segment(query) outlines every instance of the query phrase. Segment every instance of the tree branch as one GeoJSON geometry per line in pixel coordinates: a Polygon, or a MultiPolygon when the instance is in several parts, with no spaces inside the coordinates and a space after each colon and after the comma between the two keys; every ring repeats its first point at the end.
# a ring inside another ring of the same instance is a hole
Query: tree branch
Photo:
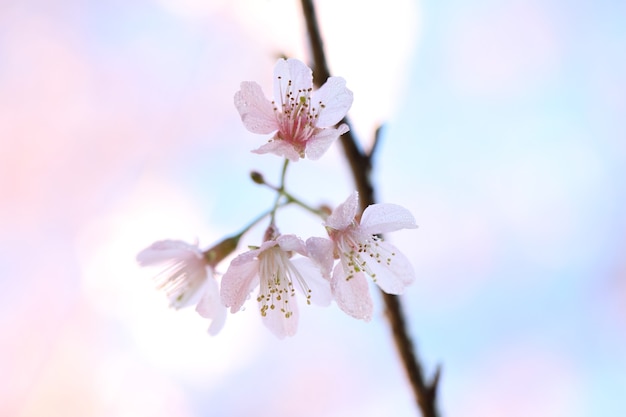
{"type": "MultiPolygon", "coordinates": [[[[346,116],[340,123],[345,123],[350,127],[350,131],[340,137],[341,143],[345,154],[351,168],[356,186],[358,192],[362,210],[375,201],[374,189],[371,183],[369,174],[371,170],[370,160],[360,148],[354,136],[353,130],[349,120],[346,116]]],[[[314,59],[313,66],[313,79],[316,86],[319,87],[324,84],[330,75],[324,51],[323,44],[312,0],[302,0],[302,6],[310,42],[311,50],[314,59]]]]}
{"type": "MultiPolygon", "coordinates": [[[[382,293],[386,308],[387,315],[391,328],[394,340],[415,396],[417,404],[422,413],[423,417],[439,417],[436,405],[437,388],[441,369],[437,369],[431,381],[427,383],[424,378],[422,366],[415,352],[412,340],[409,335],[399,296],[382,293]]],[[[341,143],[352,172],[356,187],[360,196],[361,211],[370,205],[375,203],[375,191],[371,181],[371,175],[372,165],[371,158],[378,143],[378,133],[373,147],[369,156],[360,148],[352,130],[341,136],[341,143]]],[[[310,46],[314,61],[313,70],[314,83],[319,87],[331,76],[325,56],[322,39],[314,7],[313,0],[301,0],[303,12],[309,36],[310,46]]],[[[351,125],[346,116],[341,122],[351,125]]]]}

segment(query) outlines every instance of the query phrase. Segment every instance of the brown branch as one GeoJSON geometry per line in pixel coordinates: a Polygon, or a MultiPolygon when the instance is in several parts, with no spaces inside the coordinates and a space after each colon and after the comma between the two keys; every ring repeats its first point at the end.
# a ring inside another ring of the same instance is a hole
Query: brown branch
{"type": "MultiPolygon", "coordinates": [[[[436,405],[436,398],[440,372],[439,367],[429,384],[425,380],[421,364],[415,352],[413,343],[409,335],[399,296],[382,293],[386,305],[387,315],[391,328],[394,340],[412,388],[419,408],[424,417],[439,417],[436,405]]],[[[341,142],[352,172],[356,187],[360,196],[361,211],[375,202],[375,192],[370,175],[372,167],[371,157],[378,142],[378,136],[372,150],[369,155],[361,151],[352,129],[341,137],[341,142]]],[[[301,0],[305,20],[314,62],[313,71],[314,82],[319,87],[330,77],[330,73],[324,52],[323,43],[312,0],[301,0]]],[[[349,119],[344,118],[343,123],[350,125],[349,119]]]]}
{"type": "Polygon", "coordinates": [[[404,364],[419,407],[424,417],[435,417],[439,415],[436,408],[436,400],[437,388],[440,372],[440,368],[438,367],[430,383],[426,383],[423,373],[422,367],[416,355],[413,343],[408,334],[406,323],[399,297],[395,295],[385,293],[381,291],[387,310],[387,317],[389,321],[397,348],[404,364]]]}
{"type": "MultiPolygon", "coordinates": [[[[362,209],[375,202],[374,189],[370,180],[369,174],[371,170],[370,160],[359,147],[354,135],[350,121],[346,117],[339,123],[345,123],[350,127],[350,131],[341,136],[340,138],[343,149],[352,171],[359,197],[362,209]]],[[[322,39],[320,34],[314,7],[312,0],[302,0],[302,6],[310,41],[311,50],[313,57],[313,79],[315,84],[319,87],[326,82],[330,75],[324,51],[322,39]]]]}
{"type": "Polygon", "coordinates": [[[372,164],[371,162],[377,150],[380,145],[383,130],[384,126],[383,125],[379,125],[375,130],[374,139],[372,146],[368,154],[368,158],[370,159],[370,164],[372,164]]]}

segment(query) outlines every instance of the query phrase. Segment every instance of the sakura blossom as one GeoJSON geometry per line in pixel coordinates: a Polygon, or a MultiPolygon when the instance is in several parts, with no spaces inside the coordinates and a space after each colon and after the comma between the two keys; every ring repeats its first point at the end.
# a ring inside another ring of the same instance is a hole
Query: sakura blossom
{"type": "Polygon", "coordinates": [[[358,209],[358,194],[355,192],[343,203],[338,206],[326,220],[324,224],[331,240],[315,237],[307,239],[306,245],[310,256],[320,267],[324,276],[330,277],[330,284],[334,298],[341,309],[353,317],[368,321],[372,318],[373,306],[366,277],[370,277],[384,292],[391,294],[401,294],[415,278],[411,263],[398,249],[377,235],[402,229],[417,228],[415,220],[409,211],[403,207],[393,204],[373,204],[365,209],[359,221],[357,217],[358,209]],[[333,267],[335,257],[340,261],[333,267]]]}
{"type": "Polygon", "coordinates": [[[240,255],[233,260],[223,277],[221,285],[221,298],[224,305],[231,308],[231,314],[239,311],[253,290],[259,285],[257,301],[264,324],[279,338],[296,334],[299,315],[295,292],[296,288],[303,294],[308,304],[314,303],[323,306],[329,305],[332,298],[329,283],[321,274],[312,261],[306,257],[306,248],[304,242],[296,235],[281,235],[275,239],[265,241],[258,249],[254,249],[240,255]],[[303,256],[292,261],[291,254],[298,254],[303,256]]]}
{"type": "Polygon", "coordinates": [[[170,306],[177,309],[196,304],[196,311],[205,318],[210,319],[211,323],[208,330],[211,335],[217,334],[223,326],[226,316],[226,309],[220,301],[218,284],[214,277],[213,268],[207,261],[203,253],[198,247],[179,240],[163,240],[154,243],[139,253],[136,259],[141,266],[162,266],[163,270],[153,278],[158,289],[164,291],[170,302],[170,306]]]}
{"type": "Polygon", "coordinates": [[[279,59],[274,68],[274,100],[270,101],[265,96],[260,85],[255,82],[242,82],[239,90],[234,97],[234,102],[244,125],[250,132],[261,134],[275,133],[268,143],[253,151],[259,154],[272,153],[294,161],[307,157],[312,160],[318,160],[337,138],[348,131],[349,127],[345,124],[333,127],[343,119],[353,102],[353,94],[346,86],[346,81],[340,77],[330,77],[320,89],[313,91],[312,70],[302,62],[295,59],[279,59]]]}

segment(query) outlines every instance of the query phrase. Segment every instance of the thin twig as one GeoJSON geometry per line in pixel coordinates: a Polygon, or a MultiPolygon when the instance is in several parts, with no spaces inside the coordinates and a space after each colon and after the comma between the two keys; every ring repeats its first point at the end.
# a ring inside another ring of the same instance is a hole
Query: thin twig
{"type": "MultiPolygon", "coordinates": [[[[400,300],[398,296],[383,293],[383,298],[386,304],[387,314],[395,343],[404,366],[418,405],[423,417],[439,417],[436,406],[437,389],[441,369],[437,369],[431,381],[427,383],[424,378],[422,366],[415,352],[413,343],[409,335],[400,300]]],[[[375,192],[370,175],[372,167],[371,157],[378,143],[379,131],[369,156],[361,151],[352,129],[341,137],[341,141],[345,155],[350,165],[355,183],[360,196],[361,210],[375,203],[375,192]]],[[[314,83],[319,87],[331,76],[325,56],[322,40],[312,0],[301,0],[305,20],[314,62],[313,71],[314,83]]],[[[343,118],[342,123],[350,124],[349,119],[343,118]]]]}

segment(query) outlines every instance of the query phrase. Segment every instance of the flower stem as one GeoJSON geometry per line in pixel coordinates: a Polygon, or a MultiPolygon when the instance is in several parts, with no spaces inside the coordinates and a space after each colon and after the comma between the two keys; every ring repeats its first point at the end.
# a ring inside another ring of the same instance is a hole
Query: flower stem
{"type": "MultiPolygon", "coordinates": [[[[409,335],[399,296],[383,293],[383,298],[386,305],[387,315],[391,328],[394,340],[414,393],[417,405],[424,417],[438,417],[439,413],[436,406],[437,390],[440,372],[438,368],[430,382],[426,382],[421,364],[416,354],[413,343],[409,335]]],[[[340,137],[346,158],[349,163],[357,189],[360,195],[361,210],[375,203],[374,190],[370,176],[372,165],[372,152],[368,155],[361,150],[351,130],[340,137]]],[[[326,60],[321,36],[314,7],[313,0],[301,0],[302,7],[314,62],[314,82],[319,88],[330,76],[326,60]]],[[[345,117],[340,123],[351,124],[345,117]]]]}
{"type": "Polygon", "coordinates": [[[305,203],[285,190],[285,184],[286,172],[289,160],[285,159],[283,166],[279,187],[275,186],[266,182],[263,176],[259,172],[254,172],[250,175],[255,183],[266,186],[277,192],[273,208],[270,212],[266,213],[271,215],[271,224],[275,225],[275,214],[278,209],[279,208],[289,204],[293,203],[325,220],[328,215],[324,210],[316,209],[305,203]],[[282,196],[286,199],[281,205],[280,201],[282,196]]]}
{"type": "MultiPolygon", "coordinates": [[[[285,182],[286,174],[289,162],[289,159],[285,159],[283,165],[281,173],[280,184],[278,188],[274,188],[277,192],[277,193],[271,213],[271,225],[275,225],[275,214],[279,206],[280,199],[283,194],[285,186],[285,182]]],[[[270,185],[264,182],[264,184],[269,186],[270,185]]]]}
{"type": "Polygon", "coordinates": [[[287,199],[286,204],[293,203],[310,212],[320,217],[325,220],[328,216],[327,213],[322,210],[316,209],[308,205],[284,190],[280,193],[287,199]]]}
{"type": "Polygon", "coordinates": [[[232,237],[236,237],[240,238],[253,227],[262,220],[269,215],[273,216],[276,209],[282,206],[283,205],[279,204],[272,209],[263,213],[254,219],[236,235],[232,237]]]}

